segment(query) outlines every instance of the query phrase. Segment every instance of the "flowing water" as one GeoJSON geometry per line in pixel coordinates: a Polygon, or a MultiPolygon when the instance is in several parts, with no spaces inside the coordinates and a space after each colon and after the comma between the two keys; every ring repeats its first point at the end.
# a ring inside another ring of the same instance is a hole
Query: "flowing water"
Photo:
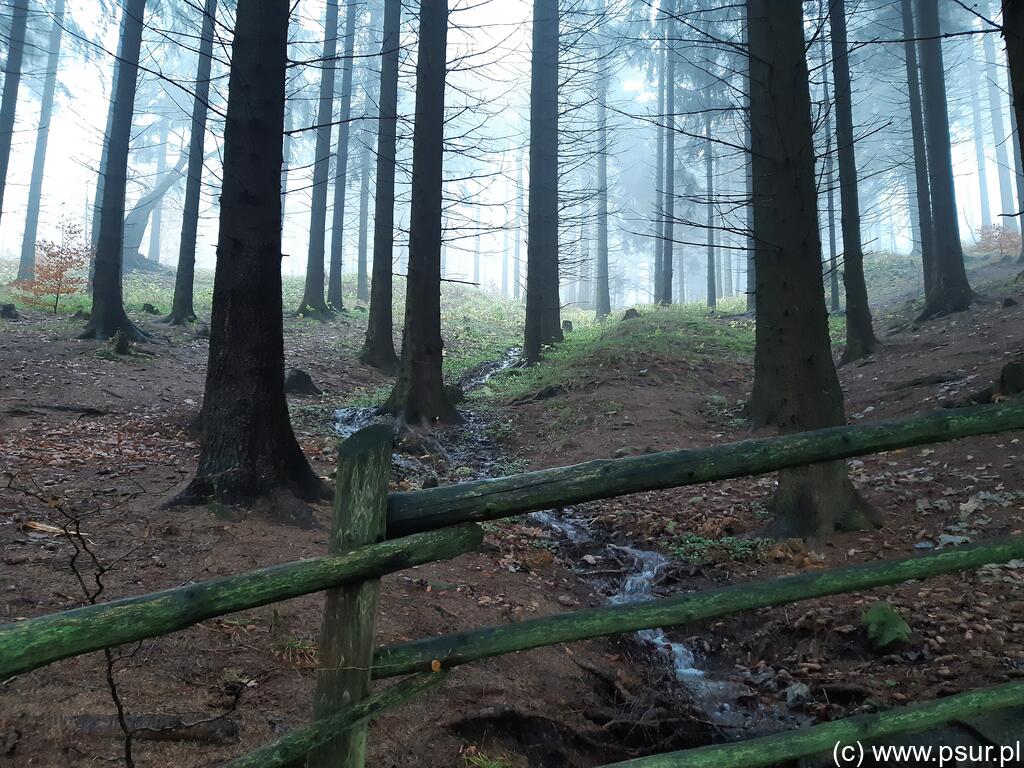
{"type": "MultiPolygon", "coordinates": [[[[655,588],[659,578],[674,561],[655,551],[642,549],[617,534],[594,529],[579,508],[567,507],[535,512],[529,516],[531,521],[549,531],[568,562],[576,564],[575,570],[598,590],[608,595],[610,604],[622,604],[659,598],[655,588]],[[604,563],[621,564],[632,563],[624,573],[619,565],[611,571],[602,568],[604,563]]],[[[671,639],[661,628],[640,631],[635,634],[637,642],[669,670],[711,722],[723,727],[740,730],[749,729],[753,722],[752,714],[736,704],[741,698],[750,698],[751,690],[741,683],[719,678],[700,668],[697,657],[686,643],[671,639]]],[[[454,428],[438,430],[437,437],[448,465],[471,467],[477,479],[500,475],[501,447],[487,434],[487,419],[471,410],[463,409],[464,423],[454,428]]],[[[373,423],[388,423],[391,419],[372,407],[338,409],[333,420],[338,436],[346,437],[373,423]]],[[[460,379],[459,386],[465,393],[483,386],[497,373],[522,364],[521,349],[510,349],[502,358],[478,367],[460,379]]],[[[400,474],[415,475],[433,471],[424,459],[395,452],[394,459],[400,474]]],[[[787,719],[785,713],[761,713],[760,724],[787,719]]]]}

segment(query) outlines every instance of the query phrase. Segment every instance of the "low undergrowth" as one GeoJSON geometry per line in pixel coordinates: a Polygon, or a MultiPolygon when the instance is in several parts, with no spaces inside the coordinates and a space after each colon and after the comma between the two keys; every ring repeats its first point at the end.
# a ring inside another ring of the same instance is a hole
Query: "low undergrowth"
{"type": "Polygon", "coordinates": [[[559,343],[545,350],[542,362],[532,367],[511,369],[496,376],[476,394],[479,398],[505,401],[513,400],[558,387],[584,386],[583,380],[628,371],[641,377],[647,374],[647,366],[729,359],[748,359],[753,355],[754,329],[752,318],[740,314],[745,306],[741,297],[721,301],[718,311],[712,312],[700,304],[673,305],[666,307],[639,307],[639,317],[623,320],[621,310],[602,323],[588,322],[580,324],[559,343]]]}

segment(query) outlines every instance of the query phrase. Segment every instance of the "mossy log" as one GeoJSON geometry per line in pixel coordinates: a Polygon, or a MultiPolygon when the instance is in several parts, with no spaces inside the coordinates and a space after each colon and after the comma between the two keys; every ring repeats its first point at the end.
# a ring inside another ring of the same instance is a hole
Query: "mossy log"
{"type": "Polygon", "coordinates": [[[901,420],[831,428],[697,449],[665,451],[636,457],[600,460],[506,477],[411,492],[391,493],[388,504],[388,535],[392,537],[469,521],[493,520],[529,512],[640,492],[691,485],[776,471],[787,468],[973,436],[1024,429],[1024,402],[934,412],[901,420]]]}
{"type": "Polygon", "coordinates": [[[354,727],[365,723],[377,715],[401,705],[441,684],[447,675],[442,672],[419,675],[395,684],[384,691],[291,733],[272,744],[227,763],[224,768],[283,768],[287,766],[300,765],[308,753],[354,727]]]}
{"type": "Polygon", "coordinates": [[[0,626],[0,680],[64,658],[176,631],[210,618],[380,576],[421,564],[451,558],[479,547],[483,533],[477,526],[465,526],[373,544],[338,556],[328,556],[290,562],[234,576],[85,607],[0,626]]]}
{"type": "MultiPolygon", "coordinates": [[[[833,754],[836,765],[876,765],[863,742],[897,734],[920,731],[954,720],[960,720],[995,710],[1024,705],[1024,682],[1017,681],[990,688],[958,694],[940,700],[908,706],[874,714],[858,716],[731,744],[715,745],[610,764],[602,768],[732,768],[739,766],[746,768],[782,764],[794,759],[822,753],[833,754]]],[[[1004,765],[1017,764],[1019,745],[993,746],[993,754],[1002,756],[1004,765]]],[[[956,762],[951,751],[946,764],[956,762]]],[[[935,764],[939,762],[936,747],[935,764]]]]}
{"type": "Polygon", "coordinates": [[[686,595],[641,602],[611,605],[589,610],[555,615],[380,648],[375,655],[373,676],[381,678],[429,669],[435,659],[447,668],[489,657],[555,644],[652,628],[675,626],[761,608],[910,581],[1024,557],[1024,536],[1016,536],[999,542],[966,546],[938,553],[900,559],[893,559],[766,581],[733,585],[686,595]]]}

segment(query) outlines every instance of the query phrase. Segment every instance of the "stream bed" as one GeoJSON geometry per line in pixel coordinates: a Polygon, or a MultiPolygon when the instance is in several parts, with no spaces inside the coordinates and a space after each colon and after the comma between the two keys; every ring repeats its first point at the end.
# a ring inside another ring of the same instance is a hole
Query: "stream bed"
{"type": "MultiPolygon", "coordinates": [[[[528,517],[530,523],[546,529],[562,560],[598,594],[605,595],[608,603],[619,604],[655,599],[673,592],[660,583],[672,567],[680,564],[660,552],[643,548],[620,532],[594,525],[588,512],[591,504],[533,512],[528,517]]],[[[690,646],[659,628],[636,632],[632,640],[654,666],[664,669],[685,692],[700,713],[727,739],[740,738],[805,722],[801,717],[780,708],[766,708],[749,686],[702,668],[701,660],[690,646]]],[[[489,415],[465,406],[459,409],[465,421],[459,426],[437,429],[433,455],[412,455],[396,451],[393,456],[397,476],[415,481],[437,473],[439,466],[466,468],[473,474],[460,475],[459,480],[482,479],[503,475],[503,450],[489,432],[489,415]]],[[[333,425],[338,436],[345,437],[372,423],[386,423],[392,419],[371,407],[337,409],[333,425]]],[[[483,386],[497,373],[521,364],[521,349],[511,349],[501,358],[470,371],[458,383],[464,393],[483,386]]]]}

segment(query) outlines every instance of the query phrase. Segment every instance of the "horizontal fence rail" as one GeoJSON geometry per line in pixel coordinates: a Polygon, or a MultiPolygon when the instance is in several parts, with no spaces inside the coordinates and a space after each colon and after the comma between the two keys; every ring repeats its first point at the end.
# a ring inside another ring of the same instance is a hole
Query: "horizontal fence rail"
{"type": "MultiPolygon", "coordinates": [[[[1024,705],[1024,682],[1012,682],[990,688],[958,694],[936,701],[908,706],[874,714],[862,715],[813,726],[729,744],[713,745],[610,764],[602,768],[747,768],[780,764],[792,759],[833,752],[837,744],[857,750],[857,743],[905,733],[921,731],[955,720],[960,720],[988,712],[1024,705]]],[[[844,758],[840,754],[840,758],[831,765],[879,765],[866,754],[861,760],[844,758]]],[[[987,761],[994,765],[1019,765],[1016,752],[1007,759],[987,761]]],[[[935,746],[930,764],[939,765],[939,748],[935,746]]],[[[945,764],[965,765],[950,758],[945,764]]],[[[1000,754],[1000,747],[994,747],[996,756],[1000,754]]]]}
{"type": "Polygon", "coordinates": [[[234,576],[89,606],[0,626],[0,680],[31,670],[57,660],[176,631],[217,616],[309,594],[346,583],[359,582],[429,562],[448,559],[477,548],[484,537],[478,526],[472,525],[430,532],[369,545],[341,555],[289,562],[234,576]]]}
{"type": "Polygon", "coordinates": [[[1024,557],[1024,535],[993,543],[962,546],[950,551],[899,559],[892,559],[759,582],[733,585],[670,598],[604,606],[599,608],[532,619],[511,624],[488,627],[378,649],[375,655],[373,676],[383,678],[430,669],[436,661],[448,668],[489,657],[572,641],[661,627],[674,626],[761,608],[910,581],[1024,557]]]}
{"type": "Polygon", "coordinates": [[[1024,404],[1018,402],[933,412],[905,419],[842,427],[750,440],[705,448],[666,451],[635,457],[598,460],[575,465],[418,491],[391,493],[388,502],[388,536],[394,537],[469,521],[484,521],[605,498],[759,474],[825,461],[841,459],[967,437],[1024,429],[1024,404]]]}

